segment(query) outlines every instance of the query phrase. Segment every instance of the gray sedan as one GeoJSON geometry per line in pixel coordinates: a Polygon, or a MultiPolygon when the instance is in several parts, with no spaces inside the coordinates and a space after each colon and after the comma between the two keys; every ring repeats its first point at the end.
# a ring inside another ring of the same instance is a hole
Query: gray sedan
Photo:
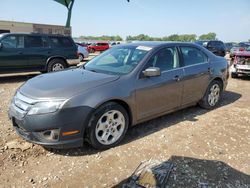
{"type": "Polygon", "coordinates": [[[42,145],[46,147],[60,148],[79,147],[83,145],[84,141],[88,141],[93,147],[100,149],[106,149],[117,145],[124,137],[129,127],[137,124],[186,107],[198,104],[207,109],[214,109],[220,101],[222,91],[226,88],[228,76],[228,65],[226,59],[216,56],[204,48],[195,44],[187,43],[134,43],[114,47],[98,56],[82,67],[59,72],[40,75],[28,81],[18,89],[12,101],[9,112],[9,116],[18,134],[28,141],[42,145]]]}

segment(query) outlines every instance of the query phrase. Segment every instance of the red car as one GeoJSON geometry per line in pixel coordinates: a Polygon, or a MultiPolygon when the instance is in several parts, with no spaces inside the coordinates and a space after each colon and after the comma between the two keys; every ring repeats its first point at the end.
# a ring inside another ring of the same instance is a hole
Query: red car
{"type": "Polygon", "coordinates": [[[94,43],[88,46],[88,49],[90,53],[94,53],[96,51],[104,51],[108,49],[109,49],[110,45],[109,47],[109,43],[105,42],[96,42],[98,43],[94,43]]]}

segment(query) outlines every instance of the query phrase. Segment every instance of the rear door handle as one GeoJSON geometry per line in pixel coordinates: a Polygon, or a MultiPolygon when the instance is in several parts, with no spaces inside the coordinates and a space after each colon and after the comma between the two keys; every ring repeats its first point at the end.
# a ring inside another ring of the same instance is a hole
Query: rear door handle
{"type": "Polygon", "coordinates": [[[181,81],[180,80],[180,77],[177,75],[172,79],[175,80],[177,82],[181,81]]]}
{"type": "Polygon", "coordinates": [[[213,74],[213,68],[208,68],[208,72],[211,74],[213,74]]]}
{"type": "Polygon", "coordinates": [[[18,52],[19,55],[23,55],[23,52],[18,52]]]}

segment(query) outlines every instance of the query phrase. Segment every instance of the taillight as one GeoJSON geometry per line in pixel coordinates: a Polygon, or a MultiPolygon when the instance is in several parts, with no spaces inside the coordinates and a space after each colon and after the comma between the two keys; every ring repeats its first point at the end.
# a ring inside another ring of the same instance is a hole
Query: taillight
{"type": "Polygon", "coordinates": [[[239,51],[245,51],[245,49],[246,48],[243,47],[239,48],[239,51]]]}

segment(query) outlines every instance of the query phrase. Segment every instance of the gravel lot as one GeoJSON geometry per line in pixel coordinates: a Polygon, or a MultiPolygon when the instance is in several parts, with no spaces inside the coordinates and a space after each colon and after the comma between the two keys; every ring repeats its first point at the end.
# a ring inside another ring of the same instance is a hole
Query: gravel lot
{"type": "Polygon", "coordinates": [[[123,181],[131,175],[141,161],[152,159],[163,161],[171,161],[175,164],[168,182],[167,187],[250,187],[250,78],[238,79],[230,79],[227,90],[223,95],[221,104],[218,108],[212,111],[207,111],[196,106],[167,115],[139,125],[130,129],[125,140],[117,147],[104,151],[97,151],[86,145],[82,148],[67,150],[47,150],[39,146],[30,144],[24,141],[16,135],[11,126],[11,122],[8,120],[7,113],[11,98],[14,94],[16,89],[35,74],[21,74],[17,76],[0,76],[0,83],[0,187],[92,187],[121,187],[123,181]]]}

